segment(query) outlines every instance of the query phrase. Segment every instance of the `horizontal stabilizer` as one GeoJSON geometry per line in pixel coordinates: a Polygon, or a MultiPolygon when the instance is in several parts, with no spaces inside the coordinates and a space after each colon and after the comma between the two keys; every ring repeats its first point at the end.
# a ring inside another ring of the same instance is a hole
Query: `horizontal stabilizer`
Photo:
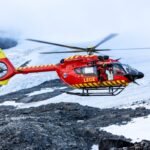
{"type": "Polygon", "coordinates": [[[7,85],[9,81],[9,79],[7,80],[0,81],[0,85],[7,85]]]}

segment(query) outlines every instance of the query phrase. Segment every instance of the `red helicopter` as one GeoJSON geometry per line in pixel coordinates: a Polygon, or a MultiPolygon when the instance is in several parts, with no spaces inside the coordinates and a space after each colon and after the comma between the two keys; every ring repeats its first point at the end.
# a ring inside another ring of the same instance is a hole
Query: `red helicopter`
{"type": "MultiPolygon", "coordinates": [[[[66,48],[74,49],[73,51],[49,52],[42,52],[42,54],[66,53],[74,53],[87,52],[87,55],[74,55],[67,58],[63,59],[57,64],[51,64],[40,66],[30,66],[15,68],[5,55],[1,49],[0,52],[0,85],[4,85],[8,83],[9,79],[16,74],[25,74],[32,73],[45,72],[56,71],[60,79],[65,83],[75,89],[81,89],[83,92],[66,92],[67,94],[71,94],[81,96],[113,96],[117,95],[122,92],[129,83],[138,83],[134,80],[139,79],[144,77],[144,74],[134,69],[128,65],[119,63],[119,59],[112,59],[105,55],[94,55],[94,53],[98,53],[100,51],[107,51],[113,49],[97,49],[100,45],[116,36],[118,34],[110,34],[102,40],[96,45],[92,47],[88,48],[83,48],[79,47],[60,44],[37,40],[31,39],[27,39],[27,40],[40,43],[49,44],[66,48]]],[[[150,49],[148,48],[129,48],[132,49],[150,49]]]]}

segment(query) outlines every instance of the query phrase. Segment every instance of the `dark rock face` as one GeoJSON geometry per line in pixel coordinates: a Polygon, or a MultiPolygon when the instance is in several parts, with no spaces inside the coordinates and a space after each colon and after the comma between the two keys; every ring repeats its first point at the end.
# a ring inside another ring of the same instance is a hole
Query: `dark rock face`
{"type": "Polygon", "coordinates": [[[138,143],[134,143],[134,144],[125,140],[122,140],[118,139],[120,140],[113,138],[115,139],[110,139],[102,140],[99,144],[99,150],[150,150],[150,141],[148,141],[144,140],[138,143]]]}
{"type": "Polygon", "coordinates": [[[18,43],[17,41],[11,38],[4,38],[0,37],[0,48],[3,49],[8,49],[16,46],[18,43]]]}
{"type": "Polygon", "coordinates": [[[99,146],[99,150],[105,150],[114,149],[127,147],[131,147],[132,146],[133,148],[134,144],[126,140],[111,138],[113,139],[109,138],[108,139],[104,139],[100,141],[99,146]]]}
{"type": "Polygon", "coordinates": [[[127,147],[133,147],[134,145],[127,139],[122,136],[113,135],[104,131],[100,130],[100,126],[101,127],[107,126],[111,124],[121,124],[129,121],[134,117],[145,116],[150,114],[150,110],[143,108],[139,108],[134,110],[130,109],[100,109],[86,106],[82,106],[78,104],[72,103],[60,103],[56,104],[51,104],[35,108],[21,109],[16,109],[13,107],[0,106],[0,149],[19,150],[46,150],[44,149],[53,150],[90,150],[93,144],[99,144],[100,150],[106,150],[114,147],[118,148],[127,147]]]}

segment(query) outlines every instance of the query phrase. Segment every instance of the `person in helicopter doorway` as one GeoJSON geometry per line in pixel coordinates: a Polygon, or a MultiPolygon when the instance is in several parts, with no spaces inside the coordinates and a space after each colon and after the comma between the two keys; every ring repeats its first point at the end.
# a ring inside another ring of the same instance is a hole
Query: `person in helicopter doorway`
{"type": "Polygon", "coordinates": [[[105,64],[103,65],[98,66],[98,77],[99,81],[113,80],[113,76],[114,78],[113,73],[113,67],[110,63],[109,65],[105,64]]]}
{"type": "Polygon", "coordinates": [[[110,64],[106,66],[106,70],[105,71],[107,75],[107,80],[113,80],[114,78],[113,70],[113,66],[114,65],[110,64]]]}

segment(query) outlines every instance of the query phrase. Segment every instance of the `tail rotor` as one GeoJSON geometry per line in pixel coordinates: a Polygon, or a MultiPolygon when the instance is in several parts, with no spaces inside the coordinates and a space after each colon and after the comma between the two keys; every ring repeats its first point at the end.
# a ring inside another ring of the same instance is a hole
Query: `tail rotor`
{"type": "Polygon", "coordinates": [[[12,64],[6,56],[4,52],[0,49],[0,85],[6,85],[11,77],[15,74],[15,69],[12,64]]]}

